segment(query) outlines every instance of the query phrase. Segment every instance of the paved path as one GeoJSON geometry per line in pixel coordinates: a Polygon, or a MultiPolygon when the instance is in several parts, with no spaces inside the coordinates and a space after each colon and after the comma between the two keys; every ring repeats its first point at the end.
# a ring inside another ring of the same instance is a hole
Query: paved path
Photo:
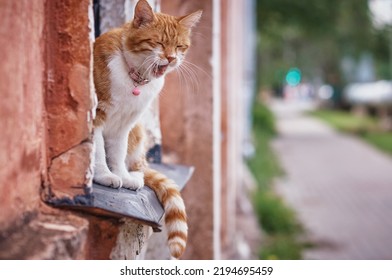
{"type": "Polygon", "coordinates": [[[272,107],[278,118],[278,128],[280,135],[273,145],[286,173],[285,177],[277,182],[277,190],[296,211],[308,232],[310,240],[318,244],[315,248],[305,251],[304,259],[392,259],[392,157],[387,156],[363,142],[353,137],[337,133],[321,122],[301,113],[301,108],[295,104],[288,104],[275,102],[272,107]]]}

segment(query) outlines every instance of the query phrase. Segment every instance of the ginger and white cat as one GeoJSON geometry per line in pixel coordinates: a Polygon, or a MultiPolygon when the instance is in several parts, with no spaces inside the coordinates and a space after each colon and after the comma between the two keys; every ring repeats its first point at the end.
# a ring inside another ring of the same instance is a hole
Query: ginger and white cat
{"type": "Polygon", "coordinates": [[[172,256],[178,258],[184,252],[187,238],[187,226],[185,208],[183,201],[175,183],[167,178],[162,174],[149,168],[145,159],[144,138],[143,128],[139,123],[144,113],[163,87],[165,74],[177,68],[183,61],[185,54],[190,45],[190,36],[192,27],[199,21],[202,12],[198,11],[182,17],[176,17],[165,14],[153,12],[147,1],[140,0],[135,7],[134,19],[121,27],[110,31],[98,37],[94,45],[94,80],[98,101],[97,114],[94,125],[95,161],[94,182],[115,188],[123,187],[133,190],[137,190],[147,185],[155,191],[165,210],[165,222],[168,232],[168,244],[172,256]]]}

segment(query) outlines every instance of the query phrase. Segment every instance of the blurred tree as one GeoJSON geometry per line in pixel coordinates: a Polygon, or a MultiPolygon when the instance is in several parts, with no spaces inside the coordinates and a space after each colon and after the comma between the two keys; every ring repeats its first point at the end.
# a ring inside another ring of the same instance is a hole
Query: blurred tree
{"type": "MultiPolygon", "coordinates": [[[[293,66],[301,69],[303,76],[309,80],[320,80],[339,87],[345,82],[340,69],[343,57],[349,57],[356,59],[365,51],[373,53],[377,64],[382,64],[388,61],[388,47],[387,32],[374,30],[372,23],[367,0],[304,0],[300,1],[284,0],[257,0],[257,23],[259,34],[258,40],[259,48],[259,72],[261,76],[259,82],[263,85],[277,88],[282,85],[286,71],[293,66]]],[[[381,66],[376,69],[383,69],[381,66]]]]}

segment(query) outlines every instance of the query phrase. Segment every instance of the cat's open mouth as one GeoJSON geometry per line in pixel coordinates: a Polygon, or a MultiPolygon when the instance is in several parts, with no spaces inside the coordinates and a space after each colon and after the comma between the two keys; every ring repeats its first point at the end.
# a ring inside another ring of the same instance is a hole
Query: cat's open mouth
{"type": "Polygon", "coordinates": [[[153,73],[156,77],[160,77],[160,76],[164,75],[165,72],[168,67],[169,64],[165,64],[167,65],[156,65],[153,69],[153,73]]]}

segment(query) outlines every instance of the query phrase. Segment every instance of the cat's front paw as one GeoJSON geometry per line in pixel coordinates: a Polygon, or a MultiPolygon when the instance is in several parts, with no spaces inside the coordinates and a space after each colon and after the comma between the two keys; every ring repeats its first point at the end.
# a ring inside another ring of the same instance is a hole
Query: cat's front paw
{"type": "Polygon", "coordinates": [[[122,177],[123,185],[123,187],[132,190],[137,190],[143,187],[144,185],[144,176],[143,172],[135,171],[128,173],[126,176],[122,177]]]}
{"type": "Polygon", "coordinates": [[[123,184],[122,179],[118,176],[112,173],[104,173],[106,174],[94,175],[93,181],[101,185],[102,185],[114,188],[120,188],[123,184]]]}

